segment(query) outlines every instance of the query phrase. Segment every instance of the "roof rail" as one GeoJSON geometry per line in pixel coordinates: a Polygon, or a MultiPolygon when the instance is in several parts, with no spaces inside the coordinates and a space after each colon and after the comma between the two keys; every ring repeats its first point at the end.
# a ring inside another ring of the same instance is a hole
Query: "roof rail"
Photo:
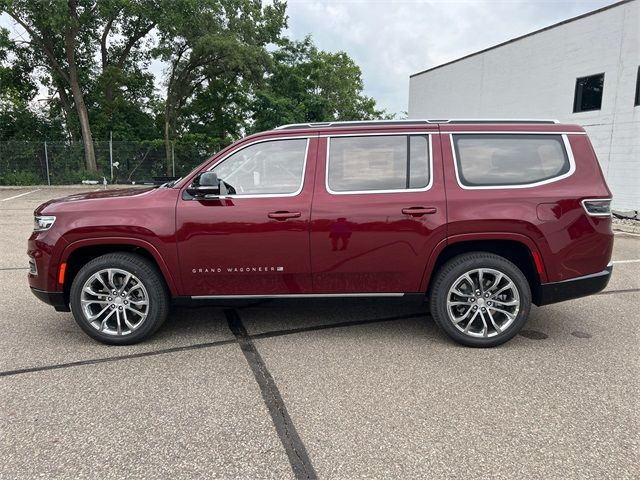
{"type": "Polygon", "coordinates": [[[409,119],[407,120],[377,120],[355,121],[314,122],[306,123],[287,124],[276,127],[275,130],[282,130],[308,128],[341,127],[364,126],[382,126],[405,125],[444,124],[555,124],[560,122],[558,120],[546,119],[409,119]]]}

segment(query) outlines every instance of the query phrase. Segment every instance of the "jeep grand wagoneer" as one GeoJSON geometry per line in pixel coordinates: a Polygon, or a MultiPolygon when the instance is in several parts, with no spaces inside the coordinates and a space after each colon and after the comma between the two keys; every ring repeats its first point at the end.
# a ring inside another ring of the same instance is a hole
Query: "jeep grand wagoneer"
{"type": "Polygon", "coordinates": [[[76,195],[44,203],[35,210],[35,228],[27,246],[30,259],[29,283],[35,295],[60,311],[72,311],[79,326],[94,339],[113,344],[135,343],[154,333],[166,318],[170,301],[260,297],[400,296],[412,294],[428,297],[434,321],[455,341],[472,346],[495,346],[513,337],[525,324],[532,304],[543,305],[595,293],[605,288],[611,273],[612,236],[609,191],[588,138],[582,127],[547,121],[408,121],[350,122],[287,125],[242,139],[223,150],[179,181],[157,188],[108,191],[76,195]]]}

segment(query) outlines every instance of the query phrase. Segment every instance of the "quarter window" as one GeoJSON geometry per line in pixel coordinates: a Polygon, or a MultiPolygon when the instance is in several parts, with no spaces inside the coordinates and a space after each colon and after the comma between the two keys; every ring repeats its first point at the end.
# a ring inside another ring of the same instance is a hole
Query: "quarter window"
{"type": "Polygon", "coordinates": [[[495,186],[526,185],[535,183],[563,175],[571,170],[569,160],[561,135],[493,134],[465,134],[453,136],[459,180],[464,186],[495,186]]]}
{"type": "Polygon", "coordinates": [[[604,73],[601,74],[578,78],[576,82],[573,113],[596,110],[600,110],[602,101],[604,82],[604,73]]]}
{"type": "Polygon", "coordinates": [[[334,137],[330,139],[328,166],[328,188],[334,192],[383,191],[391,190],[422,189],[428,188],[430,176],[429,146],[427,136],[387,135],[389,136],[334,137]]]}
{"type": "Polygon", "coordinates": [[[233,154],[213,169],[221,180],[225,182],[229,193],[237,195],[271,195],[275,194],[282,195],[293,194],[299,191],[302,185],[307,143],[307,138],[302,139],[280,140],[257,143],[247,147],[233,154]]]}

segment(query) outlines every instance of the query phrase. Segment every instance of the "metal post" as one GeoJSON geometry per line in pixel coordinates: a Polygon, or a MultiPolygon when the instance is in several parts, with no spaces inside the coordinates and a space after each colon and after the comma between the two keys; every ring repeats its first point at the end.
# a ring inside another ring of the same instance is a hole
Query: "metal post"
{"type": "Polygon", "coordinates": [[[45,158],[46,165],[47,179],[47,183],[49,187],[51,185],[50,178],[49,164],[48,153],[47,143],[45,140],[44,142],[45,158]]]}
{"type": "Polygon", "coordinates": [[[112,131],[110,131],[109,150],[110,164],[110,168],[111,180],[112,182],[114,177],[113,168],[113,157],[112,138],[112,131]]]}
{"type": "Polygon", "coordinates": [[[175,148],[175,143],[172,143],[172,176],[176,177],[175,176],[175,153],[174,146],[175,148]]]}

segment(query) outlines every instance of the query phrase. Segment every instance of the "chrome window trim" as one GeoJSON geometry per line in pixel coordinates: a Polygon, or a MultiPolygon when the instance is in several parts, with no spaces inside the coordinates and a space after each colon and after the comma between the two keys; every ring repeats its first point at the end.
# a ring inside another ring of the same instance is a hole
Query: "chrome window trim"
{"type": "Polygon", "coordinates": [[[575,160],[566,134],[554,132],[535,132],[535,134],[561,136],[567,155],[570,167],[568,172],[548,179],[532,183],[508,185],[492,185],[472,186],[464,185],[461,181],[460,175],[454,142],[454,135],[464,134],[485,135],[497,134],[504,135],[527,135],[530,133],[524,132],[498,132],[484,131],[482,132],[449,132],[451,152],[455,170],[457,184],[461,188],[467,190],[511,189],[515,189],[532,188],[556,182],[569,177],[574,173],[576,169],[575,160]]]}
{"type": "Polygon", "coordinates": [[[233,155],[251,146],[261,143],[286,140],[300,140],[305,139],[306,141],[302,174],[300,187],[295,192],[284,194],[251,194],[247,195],[235,194],[229,194],[217,197],[224,200],[231,199],[262,198],[280,198],[295,197],[299,195],[304,188],[310,140],[317,136],[301,135],[300,136],[280,137],[275,137],[258,139],[230,152],[205,170],[210,171],[233,155]]]}
{"type": "Polygon", "coordinates": [[[441,131],[440,134],[443,135],[472,134],[505,134],[538,135],[587,135],[587,133],[583,131],[548,131],[550,130],[542,131],[526,131],[504,130],[497,131],[477,130],[478,131],[470,130],[452,130],[450,131],[441,131]]]}
{"type": "Polygon", "coordinates": [[[320,138],[327,138],[325,158],[325,188],[328,193],[332,195],[347,195],[370,194],[385,194],[419,192],[424,192],[430,190],[433,185],[433,165],[432,138],[433,132],[388,132],[366,133],[336,134],[321,135],[320,138]],[[424,136],[427,138],[429,159],[429,182],[427,186],[422,188],[370,190],[335,191],[330,188],[328,181],[330,155],[330,142],[332,137],[363,137],[366,136],[424,136]]]}

